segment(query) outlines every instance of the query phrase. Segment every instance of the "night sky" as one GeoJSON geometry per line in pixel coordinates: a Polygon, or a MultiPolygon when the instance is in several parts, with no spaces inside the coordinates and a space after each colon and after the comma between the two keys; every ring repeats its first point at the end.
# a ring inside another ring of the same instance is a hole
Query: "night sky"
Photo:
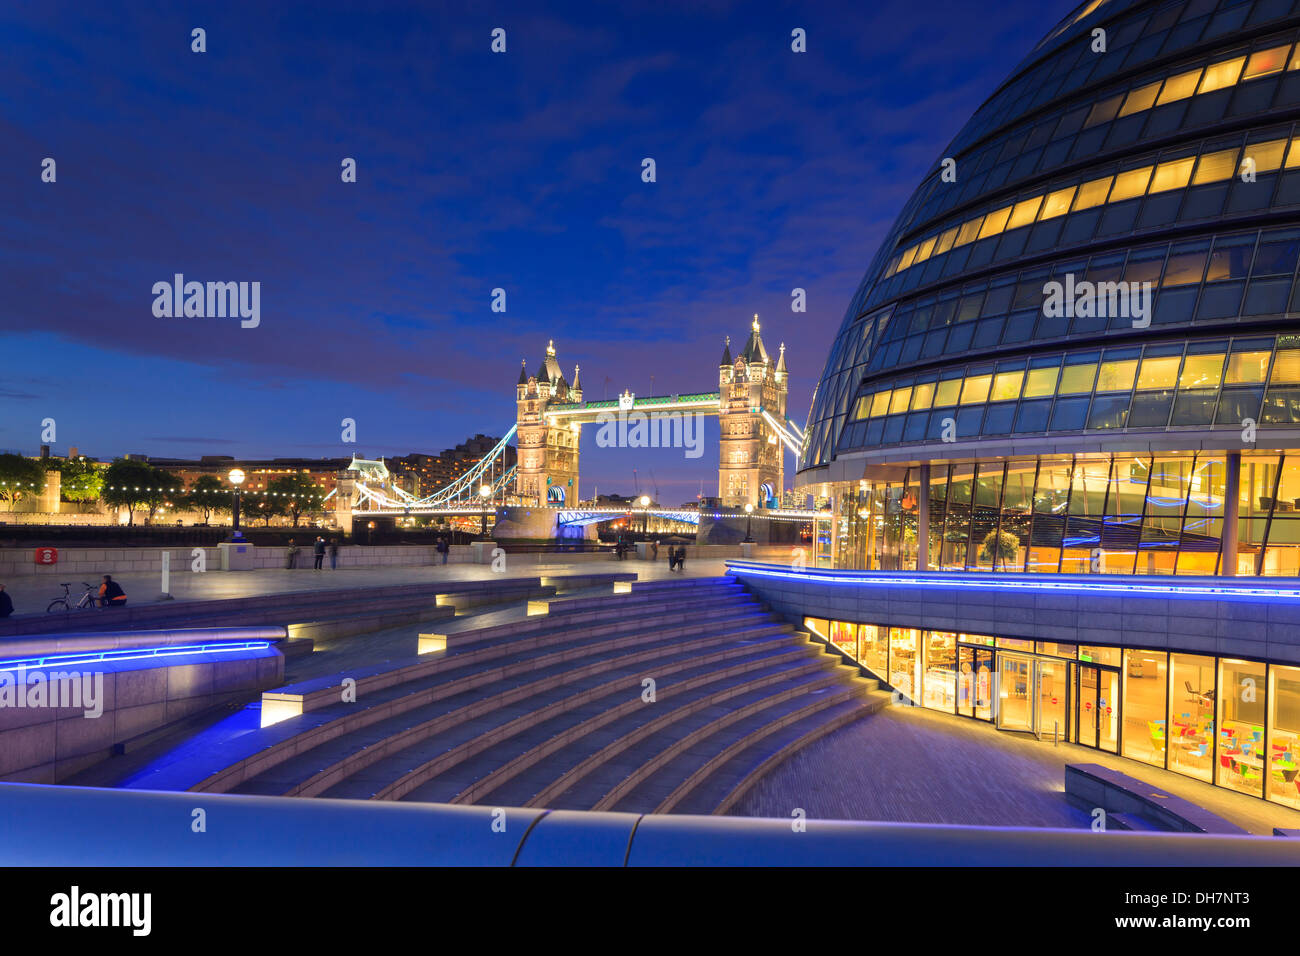
{"type": "MultiPolygon", "coordinates": [[[[439,451],[479,431],[499,435],[512,423],[520,358],[535,372],[552,337],[567,376],[579,362],[587,397],[674,392],[714,390],[724,335],[742,343],[756,311],[770,352],[787,343],[791,417],[802,423],[827,350],[858,279],[904,201],[966,119],[1074,3],[1037,1],[768,4],[657,0],[653,3],[196,5],[9,3],[0,12],[0,449],[36,453],[43,418],[56,419],[55,448],[109,459],[129,451],[160,457],[386,455],[439,451]],[[197,281],[261,281],[261,326],[241,329],[237,319],[154,317],[152,285],[178,273],[197,281]],[[807,289],[808,313],[791,313],[791,288],[807,289]],[[357,444],[340,442],[342,418],[357,420],[357,444]],[[357,159],[357,183],[340,182],[342,158],[357,159]],[[490,52],[492,28],[506,29],[507,53],[490,52]],[[790,51],[793,28],[807,30],[808,53],[790,51]],[[206,29],[207,53],[191,53],[192,28],[206,29]],[[57,160],[57,183],[41,183],[43,158],[57,160]],[[656,159],[657,183],[641,182],[642,158],[656,159]],[[506,313],[490,311],[495,287],[507,292],[506,313]]],[[[686,460],[680,451],[602,450],[584,433],[582,491],[632,493],[632,467],[670,503],[716,493],[717,424],[712,420],[702,460],[686,460]]]]}

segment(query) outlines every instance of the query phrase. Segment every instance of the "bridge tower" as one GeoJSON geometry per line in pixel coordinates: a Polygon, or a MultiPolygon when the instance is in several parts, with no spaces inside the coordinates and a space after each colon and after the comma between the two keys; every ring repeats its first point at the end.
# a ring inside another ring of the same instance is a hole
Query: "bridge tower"
{"type": "Polygon", "coordinates": [[[545,357],[536,374],[528,375],[524,359],[517,385],[517,466],[515,491],[525,506],[576,504],[579,499],[579,449],[580,427],[550,424],[547,414],[548,407],[583,402],[578,368],[576,365],[572,385],[565,379],[557,360],[553,340],[547,346],[545,357]]]}
{"type": "Polygon", "coordinates": [[[728,336],[719,367],[719,416],[721,431],[719,458],[719,496],[726,507],[742,507],[747,503],[760,507],[781,496],[783,489],[784,446],[771,426],[763,420],[761,412],[765,409],[779,421],[785,421],[788,389],[788,373],[782,344],[777,362],[773,363],[763,344],[758,316],[754,315],[748,340],[743,350],[733,359],[728,336]]]}

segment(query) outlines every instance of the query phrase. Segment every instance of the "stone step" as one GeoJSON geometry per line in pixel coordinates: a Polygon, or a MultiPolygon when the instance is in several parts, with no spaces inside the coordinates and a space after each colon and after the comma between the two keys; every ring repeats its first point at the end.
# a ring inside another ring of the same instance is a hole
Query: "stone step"
{"type": "MultiPolygon", "coordinates": [[[[243,792],[294,794],[323,787],[326,773],[340,778],[353,759],[352,746],[346,738],[364,732],[373,746],[383,741],[385,752],[400,750],[398,734],[417,740],[443,726],[432,722],[451,719],[447,715],[466,708],[457,721],[525,700],[531,692],[549,686],[558,686],[609,670],[625,662],[646,661],[677,650],[705,651],[721,642],[742,646],[766,639],[791,640],[788,626],[768,619],[698,632],[685,631],[657,641],[648,641],[643,633],[626,634],[594,644],[579,642],[548,654],[524,655],[512,663],[483,662],[480,670],[450,679],[434,673],[418,684],[410,681],[361,698],[353,706],[338,702],[309,715],[317,723],[305,732],[278,743],[279,759],[274,761],[259,753],[259,772],[244,775],[234,784],[243,792]],[[370,713],[355,710],[364,703],[370,713]]],[[[373,749],[366,759],[378,759],[380,752],[373,749]]]]}

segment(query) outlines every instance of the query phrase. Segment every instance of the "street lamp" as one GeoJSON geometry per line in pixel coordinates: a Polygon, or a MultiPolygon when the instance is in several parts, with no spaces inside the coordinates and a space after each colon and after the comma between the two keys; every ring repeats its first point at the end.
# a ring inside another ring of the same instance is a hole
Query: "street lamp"
{"type": "Polygon", "coordinates": [[[753,541],[751,530],[752,514],[755,505],[748,502],[744,505],[744,509],[747,515],[746,535],[743,543],[752,543],[753,541]]]}
{"type": "Polygon", "coordinates": [[[642,495],[638,502],[643,509],[643,536],[648,536],[648,510],[651,500],[648,495],[642,495]]]}
{"type": "Polygon", "coordinates": [[[479,488],[479,494],[483,501],[483,511],[481,515],[481,535],[485,537],[487,533],[486,516],[486,509],[488,505],[488,500],[491,496],[492,490],[491,486],[484,484],[479,488]]]}
{"type": "Polygon", "coordinates": [[[245,540],[240,528],[240,485],[245,481],[245,474],[241,469],[235,468],[228,473],[228,479],[234,487],[234,499],[232,513],[232,541],[241,542],[245,540]]]}

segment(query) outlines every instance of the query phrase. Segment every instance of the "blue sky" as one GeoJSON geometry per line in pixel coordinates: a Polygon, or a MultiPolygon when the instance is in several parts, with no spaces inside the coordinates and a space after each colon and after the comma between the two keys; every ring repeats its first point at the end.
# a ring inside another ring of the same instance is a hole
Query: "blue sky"
{"type": "MultiPolygon", "coordinates": [[[[75,444],[83,454],[294,456],[436,452],[477,432],[500,434],[514,420],[513,389],[521,357],[535,370],[551,337],[566,373],[580,363],[587,395],[682,392],[714,388],[723,336],[742,340],[756,311],[770,351],[784,340],[792,376],[790,416],[802,421],[826,352],[859,277],[904,201],[971,113],[1072,3],[730,3],[695,0],[638,4],[101,4],[21,3],[0,9],[0,448],[34,453],[45,417],[57,421],[56,454],[75,444]],[[198,281],[261,281],[261,326],[242,330],[235,319],[154,318],[151,287],[178,272],[198,281]],[[807,289],[808,313],[791,313],[791,288],[807,289]],[[339,441],[343,417],[357,420],[357,445],[339,441]],[[340,182],[342,158],[357,159],[358,182],[340,182]],[[507,53],[489,52],[493,27],[506,29],[507,53]],[[790,51],[792,28],[807,30],[808,53],[790,51]],[[190,52],[192,28],[206,29],[207,53],[190,52]],[[57,183],[39,181],[44,157],[57,160],[57,183]],[[641,182],[642,158],[656,159],[657,183],[641,182]],[[507,313],[491,312],[491,292],[506,289],[507,313]]],[[[716,423],[701,460],[677,452],[583,449],[584,490],[632,492],[632,467],[653,473],[665,501],[715,493],[716,423]]]]}

